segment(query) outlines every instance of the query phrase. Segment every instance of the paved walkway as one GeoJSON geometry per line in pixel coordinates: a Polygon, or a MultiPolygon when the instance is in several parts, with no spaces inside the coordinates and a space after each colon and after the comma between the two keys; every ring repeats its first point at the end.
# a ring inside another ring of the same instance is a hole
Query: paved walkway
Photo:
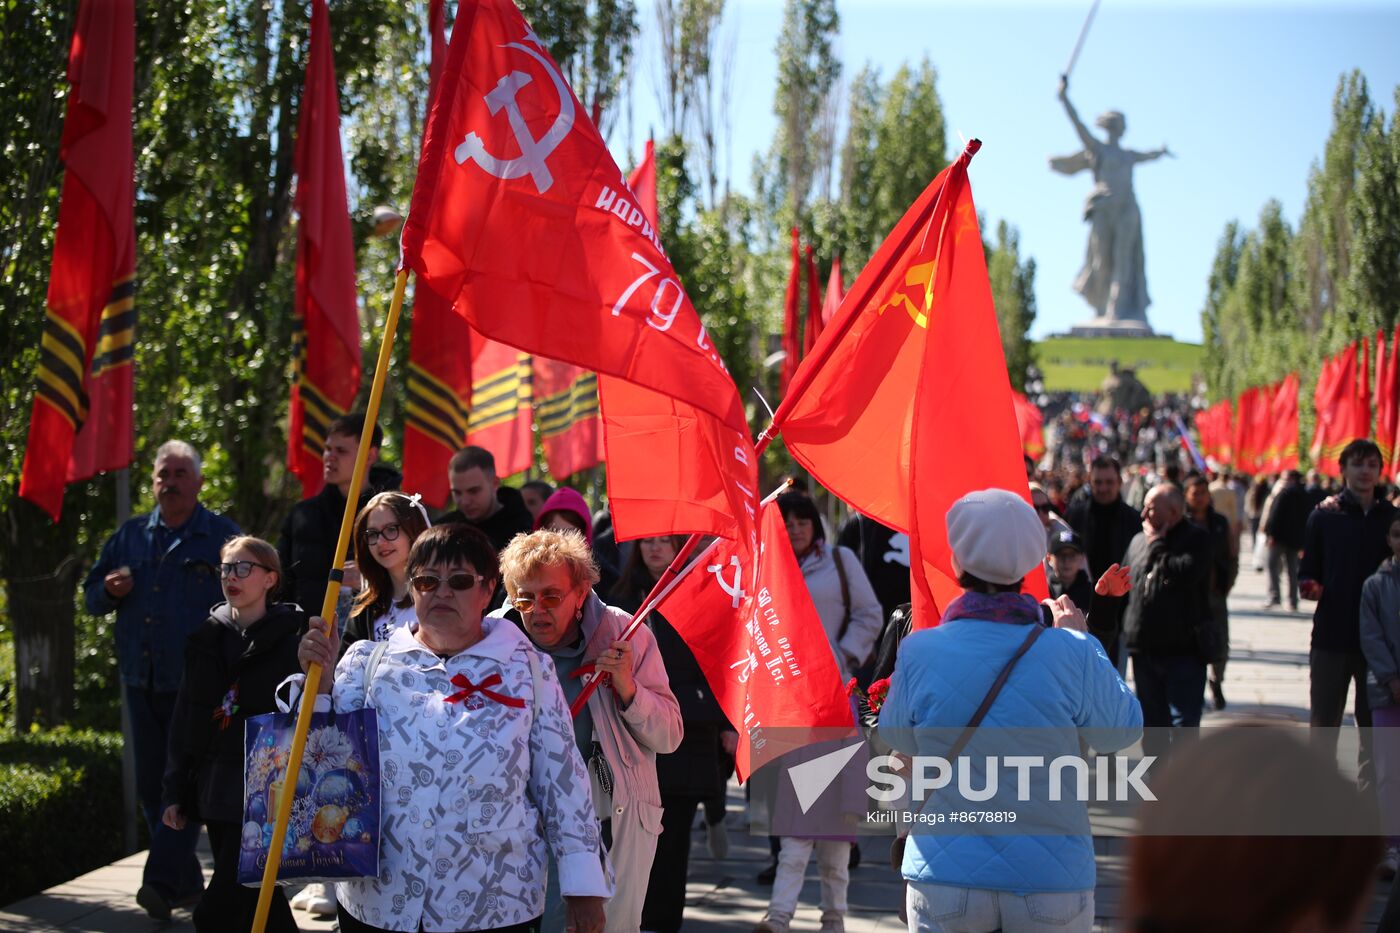
{"type": "MultiPolygon", "coordinates": [[[[1311,617],[1306,613],[1264,612],[1266,577],[1246,566],[1231,598],[1232,659],[1227,674],[1226,693],[1229,706],[1223,713],[1208,712],[1206,723],[1264,717],[1307,722],[1307,649],[1311,617]]],[[[99,931],[115,933],[149,933],[155,926],[133,902],[145,853],[129,857],[0,911],[0,931],[99,931]]],[[[768,862],[766,838],[748,836],[743,822],[742,789],[731,784],[730,828],[731,852],[723,862],[711,858],[699,832],[692,853],[685,932],[747,931],[764,914],[769,889],[757,885],[753,877],[768,862]]],[[[902,887],[887,865],[888,841],[880,837],[864,840],[864,863],[851,874],[849,933],[903,930],[895,911],[902,887]]],[[[1098,837],[1097,930],[1117,929],[1121,917],[1125,871],[1123,837],[1098,837]]],[[[814,931],[819,927],[818,882],[813,862],[793,930],[814,931]]],[[[1379,885],[1367,928],[1373,928],[1390,885],[1379,885]]],[[[174,923],[164,929],[170,933],[192,930],[188,912],[177,911],[174,923]]],[[[334,923],[311,921],[298,912],[304,930],[331,930],[334,923]]]]}

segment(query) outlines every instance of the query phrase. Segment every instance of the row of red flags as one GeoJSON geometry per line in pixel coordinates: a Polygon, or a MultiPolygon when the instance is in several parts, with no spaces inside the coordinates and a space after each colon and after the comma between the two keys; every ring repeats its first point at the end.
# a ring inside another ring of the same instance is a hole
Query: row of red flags
{"type": "MultiPolygon", "coordinates": [[[[1340,476],[1340,451],[1354,439],[1373,437],[1382,451],[1382,471],[1391,476],[1400,475],[1400,450],[1396,450],[1400,423],[1400,330],[1399,325],[1388,338],[1383,330],[1374,337],[1374,391],[1372,387],[1372,342],[1363,338],[1323,361],[1313,394],[1314,432],[1309,452],[1314,467],[1327,475],[1340,476]]],[[[1226,399],[1196,414],[1195,423],[1203,455],[1247,473],[1272,473],[1299,468],[1299,374],[1292,373],[1278,382],[1246,389],[1233,403],[1226,399]]]]}
{"type": "MultiPolygon", "coordinates": [[[[1003,359],[967,170],[977,141],[932,182],[895,227],[808,344],[770,427],[755,444],[736,388],[663,249],[654,224],[655,183],[625,180],[571,87],[510,0],[462,2],[450,46],[435,37],[434,92],[402,246],[403,266],[416,274],[414,345],[457,350],[429,359],[426,348],[410,362],[412,420],[443,450],[477,411],[509,423],[520,398],[476,399],[484,377],[547,383],[552,396],[582,396],[578,373],[594,374],[611,509],[620,539],[682,533],[713,535],[721,539],[665,601],[666,616],[689,638],[721,703],[741,735],[740,770],[748,774],[778,726],[851,726],[851,711],[829,646],[774,508],[760,509],[756,467],[762,447],[781,432],[789,451],[819,482],[856,509],[910,535],[916,623],[936,624],[943,606],[958,593],[943,519],[952,502],[969,491],[995,485],[1029,497],[1022,465],[1021,433],[1003,359]],[[462,366],[469,355],[475,368],[472,398],[463,398],[462,366]],[[416,329],[435,314],[443,330],[416,329]],[[491,361],[492,345],[509,350],[491,361]]],[[[302,429],[290,442],[298,458],[305,450],[307,424],[354,400],[328,394],[358,382],[358,342],[347,339],[354,307],[352,256],[332,220],[347,217],[325,0],[313,0],[313,34],[297,158],[300,174],[297,302],[304,352],[296,386],[302,429]],[[311,362],[319,340],[343,345],[342,370],[331,374],[311,362]]],[[[124,98],[100,111],[129,132],[130,85],[124,98]]],[[[1046,594],[1043,573],[1026,580],[1031,593],[1046,594]]]]}

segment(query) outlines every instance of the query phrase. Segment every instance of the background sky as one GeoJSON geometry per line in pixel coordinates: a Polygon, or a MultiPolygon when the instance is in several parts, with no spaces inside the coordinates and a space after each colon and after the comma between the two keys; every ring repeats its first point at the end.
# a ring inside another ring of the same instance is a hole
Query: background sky
{"type": "MultiPolygon", "coordinates": [[[[1167,143],[1176,156],[1137,166],[1134,183],[1143,218],[1151,323],[1158,332],[1197,343],[1208,272],[1224,225],[1233,218],[1252,228],[1266,200],[1277,197],[1293,227],[1301,216],[1310,166],[1321,157],[1331,122],[1331,103],[1341,74],[1359,67],[1387,116],[1393,114],[1400,77],[1400,1],[1324,5],[1257,0],[1221,4],[1103,0],[1072,74],[1069,97],[1088,126],[1101,111],[1118,108],[1128,119],[1123,145],[1144,151],[1167,143]]],[[[949,157],[974,135],[985,144],[970,168],[974,196],[990,227],[1003,217],[1020,229],[1022,255],[1035,258],[1038,313],[1032,336],[1062,333],[1092,313],[1070,286],[1084,258],[1087,233],[1081,211],[1093,181],[1088,174],[1061,176],[1048,169],[1047,157],[1075,153],[1081,146],[1054,92],[1091,3],[837,0],[841,21],[839,52],[847,82],[866,62],[876,63],[887,80],[902,63],[932,60],[949,130],[949,157]]],[[[750,192],[752,155],[770,145],[776,121],[772,111],[782,0],[731,0],[725,27],[736,31],[732,157],[734,189],[750,192]]],[[[656,44],[652,4],[639,0],[642,24],[633,89],[632,140],[624,123],[613,136],[619,151],[631,144],[634,163],[649,126],[658,125],[656,44]]]]}

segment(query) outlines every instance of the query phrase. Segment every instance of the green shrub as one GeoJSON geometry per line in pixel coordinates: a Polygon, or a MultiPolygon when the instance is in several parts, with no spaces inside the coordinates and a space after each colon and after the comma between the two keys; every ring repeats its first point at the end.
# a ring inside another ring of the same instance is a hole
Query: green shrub
{"type": "Polygon", "coordinates": [[[120,734],[60,729],[26,734],[0,733],[0,852],[7,853],[5,871],[0,873],[0,905],[9,904],[116,860],[124,854],[121,763],[122,743],[120,734]]]}

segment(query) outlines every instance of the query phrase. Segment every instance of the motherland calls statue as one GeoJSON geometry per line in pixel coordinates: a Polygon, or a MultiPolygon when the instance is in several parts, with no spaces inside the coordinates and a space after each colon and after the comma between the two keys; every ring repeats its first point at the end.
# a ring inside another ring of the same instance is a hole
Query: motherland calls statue
{"type": "Polygon", "coordinates": [[[1133,165],[1171,154],[1165,145],[1154,151],[1140,152],[1120,147],[1119,140],[1125,131],[1125,118],[1120,111],[1107,111],[1094,122],[1107,133],[1107,141],[1096,139],[1083,124],[1067,96],[1067,78],[1061,78],[1058,95],[1085,148],[1077,154],[1050,159],[1052,169],[1065,175],[1091,169],[1096,183],[1085,205],[1085,219],[1091,224],[1085,263],[1073,286],[1096,311],[1096,319],[1077,329],[1075,333],[1117,333],[1149,335],[1153,332],[1145,317],[1150,301],[1146,284],[1140,211],[1132,187],[1133,165]]]}

